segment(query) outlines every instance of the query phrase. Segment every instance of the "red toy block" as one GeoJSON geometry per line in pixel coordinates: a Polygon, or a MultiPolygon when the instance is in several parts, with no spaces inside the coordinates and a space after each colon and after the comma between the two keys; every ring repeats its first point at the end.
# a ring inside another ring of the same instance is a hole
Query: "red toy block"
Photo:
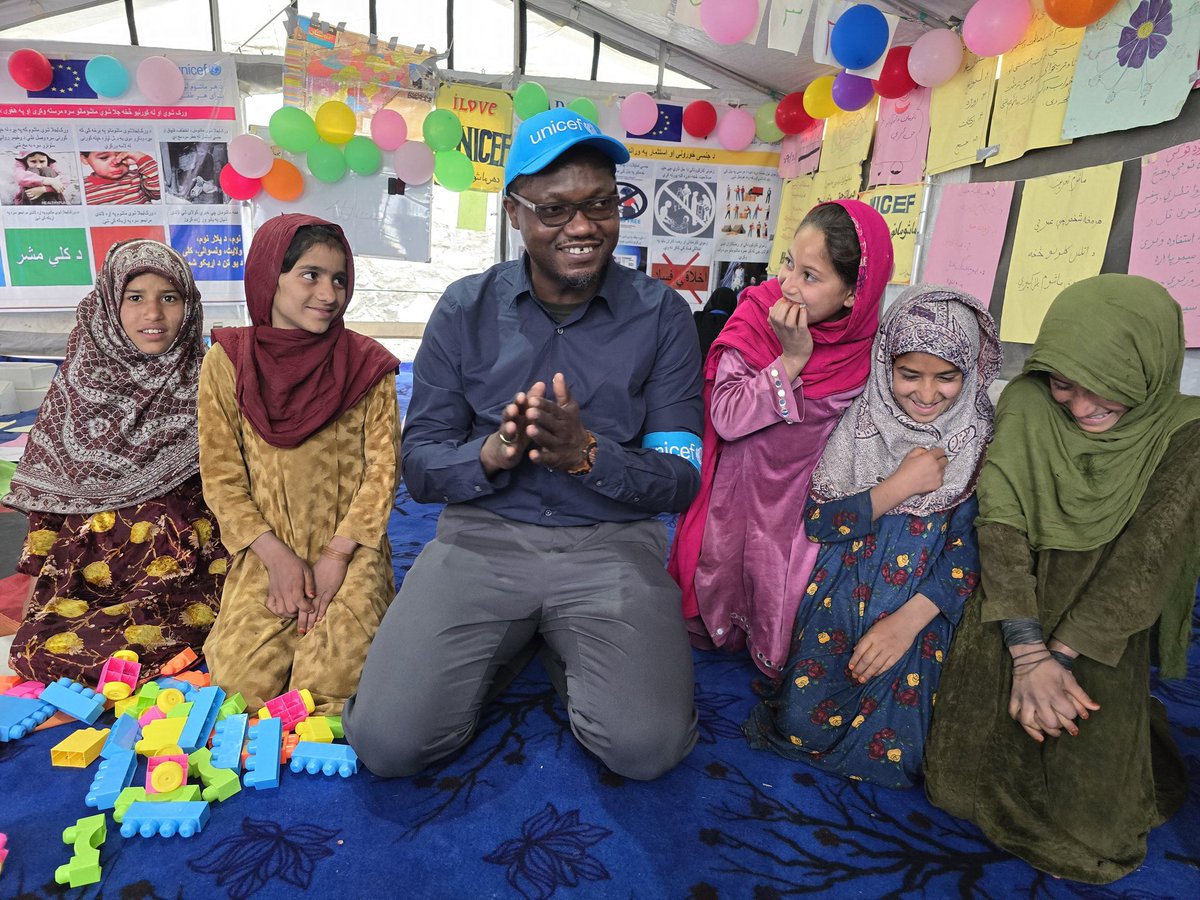
{"type": "Polygon", "coordinates": [[[129,650],[121,650],[111,655],[101,670],[97,690],[107,698],[114,701],[122,700],[132,695],[136,689],[141,669],[137,654],[129,650]]]}
{"type": "Polygon", "coordinates": [[[175,675],[188,669],[196,664],[198,660],[196,653],[191,648],[187,648],[168,661],[160,670],[160,675],[175,675]]]}
{"type": "Polygon", "coordinates": [[[290,691],[271,700],[267,701],[266,706],[259,710],[259,719],[278,718],[284,731],[292,731],[297,723],[307,718],[309,714],[313,712],[315,705],[310,692],[305,689],[290,691]]]}

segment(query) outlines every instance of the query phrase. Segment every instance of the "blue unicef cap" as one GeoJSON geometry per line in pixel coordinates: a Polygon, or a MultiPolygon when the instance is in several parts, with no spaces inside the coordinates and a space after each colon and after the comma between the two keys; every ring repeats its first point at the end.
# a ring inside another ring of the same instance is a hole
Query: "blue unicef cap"
{"type": "Polygon", "coordinates": [[[603,133],[597,125],[567,107],[558,107],[536,115],[522,122],[517,130],[505,164],[505,190],[516,177],[540,172],[571,147],[586,143],[594,146],[617,164],[624,164],[631,156],[622,142],[603,133]]]}

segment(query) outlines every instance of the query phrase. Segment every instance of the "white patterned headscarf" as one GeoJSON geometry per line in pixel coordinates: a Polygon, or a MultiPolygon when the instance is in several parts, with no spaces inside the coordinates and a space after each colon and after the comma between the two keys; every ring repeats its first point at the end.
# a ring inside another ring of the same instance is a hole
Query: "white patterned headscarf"
{"type": "Polygon", "coordinates": [[[865,391],[843,415],[828,442],[813,476],[812,494],[819,501],[846,498],[870,489],[892,474],[912,449],[942,446],[949,459],[941,489],[910,498],[891,511],[921,516],[953,508],[972,494],[993,429],[993,406],[986,392],[1002,366],[1003,355],[994,320],[977,299],[956,289],[934,285],[911,286],[886,310],[875,337],[871,370],[865,391]],[[893,360],[909,352],[924,352],[946,360],[964,373],[962,390],[955,402],[932,423],[918,423],[904,412],[891,390],[893,360]]]}
{"type": "Polygon", "coordinates": [[[66,356],[46,395],[4,504],[20,510],[68,514],[113,510],[163,495],[198,472],[197,399],[199,369],[203,352],[201,298],[187,263],[175,250],[155,240],[137,239],[110,248],[93,289],[79,304],[76,325],[68,338],[66,356]],[[182,328],[168,350],[156,356],[138,350],[119,322],[121,301],[127,282],[144,273],[158,274],[172,283],[185,303],[182,328]]]}

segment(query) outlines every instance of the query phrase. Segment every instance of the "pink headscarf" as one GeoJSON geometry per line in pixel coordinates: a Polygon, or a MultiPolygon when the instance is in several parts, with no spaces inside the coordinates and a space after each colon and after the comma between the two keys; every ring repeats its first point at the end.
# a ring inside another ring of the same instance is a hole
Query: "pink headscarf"
{"type": "MultiPolygon", "coordinates": [[[[815,349],[802,373],[804,396],[815,399],[863,388],[869,375],[872,344],[878,324],[883,293],[893,270],[893,251],[890,230],[882,216],[866,203],[847,198],[820,205],[839,205],[849,214],[859,239],[860,261],[850,316],[810,326],[815,349]]],[[[705,365],[705,419],[700,490],[695,500],[678,520],[668,570],[682,588],[684,617],[689,619],[699,615],[694,578],[706,525],[714,478],[724,445],[711,420],[711,396],[721,355],[728,348],[736,349],[751,367],[763,369],[781,354],[782,346],[767,318],[770,309],[783,295],[777,278],[743,291],[739,306],[710,349],[705,365]]]]}

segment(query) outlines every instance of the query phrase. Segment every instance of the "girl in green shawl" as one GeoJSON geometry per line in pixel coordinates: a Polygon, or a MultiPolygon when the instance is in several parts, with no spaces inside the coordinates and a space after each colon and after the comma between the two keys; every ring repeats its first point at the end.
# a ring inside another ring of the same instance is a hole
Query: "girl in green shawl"
{"type": "Polygon", "coordinates": [[[1159,284],[1140,277],[1101,274],[1064,290],[1050,307],[1023,373],[1007,387],[997,408],[994,439],[978,485],[981,588],[967,604],[942,679],[926,753],[926,789],[933,803],[976,823],[992,841],[1050,874],[1091,883],[1109,883],[1135,869],[1145,857],[1147,832],[1178,810],[1187,794],[1185,765],[1170,738],[1164,707],[1148,693],[1152,628],[1158,624],[1158,663],[1162,677],[1184,676],[1193,600],[1200,569],[1200,400],[1179,393],[1184,346],[1181,308],[1159,284]]]}

